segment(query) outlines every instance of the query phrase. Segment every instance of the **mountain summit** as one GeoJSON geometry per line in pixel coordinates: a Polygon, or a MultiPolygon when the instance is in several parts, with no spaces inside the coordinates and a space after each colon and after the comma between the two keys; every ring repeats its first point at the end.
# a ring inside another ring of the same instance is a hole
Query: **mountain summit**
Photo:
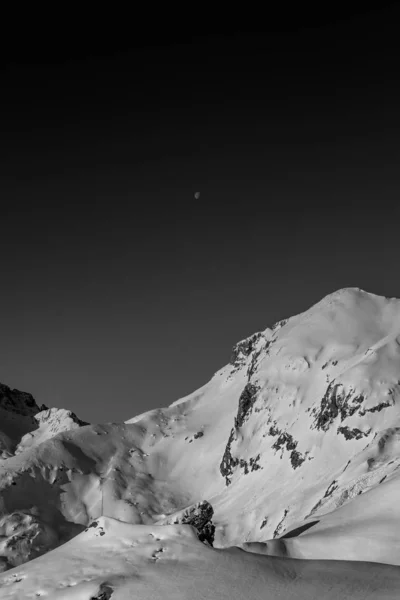
{"type": "Polygon", "coordinates": [[[120,424],[89,425],[67,410],[39,408],[31,396],[0,386],[1,433],[0,496],[1,562],[4,575],[0,576],[1,597],[13,599],[37,596],[72,598],[154,598],[158,584],[157,569],[168,575],[164,598],[243,598],[283,598],[290,581],[296,580],[296,598],[336,598],[346,580],[352,598],[395,598],[400,578],[396,565],[400,565],[400,509],[396,500],[400,492],[400,300],[383,298],[353,287],[332,293],[305,312],[282,321],[234,345],[229,363],[217,372],[205,386],[168,407],[150,411],[120,424]],[[193,589],[184,572],[187,567],[201,586],[205,564],[221,573],[208,573],[208,590],[193,589]],[[247,582],[249,567],[264,585],[251,591],[247,582]],[[82,564],[76,573],[72,568],[74,553],[82,553],[82,564]],[[63,576],[49,576],[49,568],[64,564],[63,576]],[[243,575],[240,585],[229,580],[232,568],[243,575]]]}

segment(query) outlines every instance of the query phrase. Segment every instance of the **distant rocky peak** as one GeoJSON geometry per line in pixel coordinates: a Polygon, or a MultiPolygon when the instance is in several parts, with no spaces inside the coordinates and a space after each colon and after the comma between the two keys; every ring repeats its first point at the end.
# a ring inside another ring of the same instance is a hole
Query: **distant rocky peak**
{"type": "Polygon", "coordinates": [[[0,383],[0,407],[5,410],[19,414],[23,416],[33,416],[40,412],[40,409],[35,400],[31,394],[14,389],[0,383]]]}

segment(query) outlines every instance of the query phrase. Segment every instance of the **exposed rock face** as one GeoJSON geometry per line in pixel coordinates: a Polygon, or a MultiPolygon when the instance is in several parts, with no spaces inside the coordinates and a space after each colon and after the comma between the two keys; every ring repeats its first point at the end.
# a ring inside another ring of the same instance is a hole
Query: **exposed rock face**
{"type": "Polygon", "coordinates": [[[290,451],[295,449],[298,443],[294,440],[292,435],[287,433],[288,432],[282,432],[284,433],[280,433],[278,438],[275,442],[272,447],[273,448],[277,450],[281,449],[282,447],[286,447],[286,450],[290,451]]]}
{"type": "Polygon", "coordinates": [[[13,455],[16,447],[22,436],[38,428],[38,424],[34,417],[41,411],[31,394],[10,388],[4,384],[0,384],[0,459],[6,459],[13,455]]]}
{"type": "Polygon", "coordinates": [[[296,450],[292,450],[290,457],[291,464],[293,469],[295,469],[301,466],[306,459],[305,456],[296,450]]]}
{"type": "Polygon", "coordinates": [[[282,450],[281,459],[283,456],[283,449],[287,448],[286,449],[290,454],[290,459],[293,469],[300,467],[305,460],[307,456],[303,456],[300,452],[296,450],[297,444],[298,446],[298,441],[294,440],[293,436],[287,432],[282,432],[277,428],[272,426],[269,431],[269,435],[278,437],[272,446],[273,449],[278,450],[282,450]]]}
{"type": "Polygon", "coordinates": [[[164,524],[188,524],[194,527],[197,531],[199,540],[213,546],[215,534],[215,526],[212,521],[214,510],[210,503],[207,501],[203,500],[172,515],[166,517],[157,523],[164,524]]]}
{"type": "Polygon", "coordinates": [[[284,528],[284,523],[286,518],[289,511],[289,509],[285,509],[284,512],[282,519],[279,522],[273,534],[273,538],[275,538],[279,536],[283,530],[284,528]]]}
{"type": "Polygon", "coordinates": [[[313,409],[312,414],[315,415],[314,427],[320,430],[327,431],[331,425],[340,414],[341,422],[358,411],[365,398],[362,394],[356,394],[354,390],[346,391],[342,384],[332,381],[329,385],[319,407],[313,409]]]}
{"type": "Polygon", "coordinates": [[[16,413],[22,416],[34,416],[41,410],[31,394],[14,389],[12,389],[5,385],[0,383],[0,407],[5,410],[16,413]]]}
{"type": "MultiPolygon", "coordinates": [[[[236,434],[248,417],[257,398],[258,389],[255,385],[248,383],[240,395],[237,414],[234,423],[234,427],[231,431],[220,466],[220,471],[223,477],[225,477],[226,485],[230,485],[230,478],[233,473],[233,469],[238,465],[244,468],[245,474],[248,474],[248,463],[242,458],[233,457],[231,451],[231,446],[236,434]]],[[[251,470],[261,468],[257,463],[260,457],[258,454],[258,458],[250,458],[250,464],[251,470]]]]}
{"type": "Polygon", "coordinates": [[[183,514],[181,522],[183,524],[189,524],[196,528],[200,541],[205,541],[213,547],[215,531],[215,527],[212,522],[214,511],[210,503],[206,501],[202,501],[190,508],[183,514]]]}
{"type": "Polygon", "coordinates": [[[235,419],[235,428],[238,429],[241,427],[249,415],[255,402],[257,398],[257,394],[259,390],[254,384],[248,383],[241,394],[239,401],[238,410],[237,415],[235,419]]]}
{"type": "Polygon", "coordinates": [[[371,408],[362,410],[360,411],[360,415],[363,416],[368,413],[370,413],[381,412],[383,409],[388,408],[394,405],[396,403],[392,402],[384,401],[371,408]]]}
{"type": "Polygon", "coordinates": [[[91,597],[90,600],[110,600],[112,597],[113,593],[113,589],[110,584],[104,583],[100,586],[99,590],[96,594],[96,595],[91,597]]]}
{"type": "Polygon", "coordinates": [[[358,429],[359,428],[350,429],[346,425],[345,427],[341,426],[342,427],[338,427],[337,432],[342,434],[345,438],[347,440],[355,439],[358,440],[369,435],[371,431],[370,429],[366,432],[365,433],[358,429]]]}
{"type": "Polygon", "coordinates": [[[232,476],[234,467],[239,463],[239,459],[233,457],[231,451],[231,447],[234,437],[234,429],[232,429],[223,455],[222,460],[220,464],[220,471],[226,482],[226,486],[230,484],[230,477],[232,476]]]}
{"type": "Polygon", "coordinates": [[[34,510],[26,510],[22,511],[16,511],[0,518],[0,534],[6,543],[1,545],[0,550],[0,564],[3,570],[17,566],[35,558],[46,552],[57,545],[58,540],[58,536],[53,529],[36,515],[34,510]]]}
{"type": "Polygon", "coordinates": [[[254,350],[258,341],[261,339],[263,334],[259,332],[245,339],[238,343],[233,347],[230,360],[230,364],[235,368],[240,368],[244,364],[246,360],[254,350]]]}

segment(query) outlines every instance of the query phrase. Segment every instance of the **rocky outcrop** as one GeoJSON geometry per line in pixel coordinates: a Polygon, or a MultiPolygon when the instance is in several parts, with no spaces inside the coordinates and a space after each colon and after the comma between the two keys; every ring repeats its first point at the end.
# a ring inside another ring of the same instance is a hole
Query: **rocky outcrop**
{"type": "Polygon", "coordinates": [[[306,459],[305,455],[303,455],[298,451],[293,449],[290,455],[290,459],[292,467],[294,470],[302,465],[303,463],[306,459]]]}
{"type": "Polygon", "coordinates": [[[14,389],[0,383],[0,408],[24,416],[33,416],[40,412],[43,409],[39,407],[31,394],[14,389]]]}
{"type": "Polygon", "coordinates": [[[359,411],[362,404],[366,398],[361,394],[356,394],[353,389],[347,392],[342,384],[333,380],[328,386],[319,406],[313,409],[311,413],[314,417],[313,428],[326,432],[339,415],[342,421],[359,411]]]}
{"type": "Polygon", "coordinates": [[[226,446],[222,460],[220,464],[220,470],[221,474],[225,479],[227,487],[231,482],[230,478],[233,474],[233,469],[239,464],[239,459],[232,456],[231,449],[231,445],[234,439],[235,430],[232,429],[226,446]]]}
{"type": "Polygon", "coordinates": [[[285,431],[281,430],[274,425],[270,427],[269,431],[269,435],[278,437],[271,448],[277,451],[282,449],[281,459],[283,455],[283,450],[290,451],[290,458],[291,464],[293,469],[299,468],[306,459],[306,455],[301,454],[297,449],[298,441],[295,440],[292,435],[285,431]]]}
{"type": "Polygon", "coordinates": [[[96,595],[91,597],[90,600],[110,600],[113,594],[113,589],[110,585],[106,583],[102,583],[100,586],[99,590],[96,594],[96,595]]]}
{"type": "Polygon", "coordinates": [[[14,389],[12,389],[4,384],[0,384],[0,459],[5,460],[14,454],[15,449],[22,437],[29,432],[32,432],[38,428],[38,424],[35,418],[41,410],[31,394],[14,389]]]}
{"type": "Polygon", "coordinates": [[[330,497],[338,488],[339,487],[338,482],[337,480],[333,480],[329,485],[321,499],[313,506],[311,510],[305,517],[305,519],[309,518],[312,515],[322,506],[326,499],[330,497]]]}
{"type": "Polygon", "coordinates": [[[271,339],[266,341],[265,345],[261,346],[258,350],[253,352],[249,366],[247,371],[247,375],[249,382],[253,376],[256,372],[258,367],[258,363],[260,356],[267,357],[270,353],[270,348],[275,341],[275,339],[271,339]]]}
{"type": "Polygon", "coordinates": [[[248,383],[241,394],[239,399],[238,410],[237,415],[235,419],[235,427],[236,429],[240,428],[248,417],[257,398],[257,394],[259,390],[258,387],[250,383],[248,383]]]}
{"type": "Polygon", "coordinates": [[[344,436],[346,440],[350,440],[354,439],[358,440],[368,436],[372,430],[370,429],[366,432],[365,433],[360,430],[357,428],[351,429],[350,430],[348,426],[340,426],[337,430],[338,433],[343,435],[344,436]]]}
{"type": "Polygon", "coordinates": [[[278,438],[273,445],[272,448],[279,450],[283,447],[286,447],[286,450],[293,450],[295,449],[297,445],[297,441],[294,440],[292,435],[286,432],[282,432],[284,433],[280,433],[278,438]]]}
{"type": "MultiPolygon", "coordinates": [[[[225,477],[226,485],[230,484],[230,478],[233,473],[233,469],[238,465],[242,466],[247,474],[248,470],[248,466],[247,461],[233,456],[231,450],[231,445],[235,438],[235,434],[247,419],[257,398],[257,394],[260,388],[250,383],[248,383],[240,395],[237,414],[234,421],[234,428],[232,428],[224,453],[220,466],[220,471],[223,477],[225,477]]],[[[261,467],[257,464],[257,459],[250,459],[251,471],[261,467]]]]}
{"type": "Polygon", "coordinates": [[[190,524],[197,530],[199,539],[201,541],[206,542],[211,546],[213,546],[215,533],[215,527],[212,522],[214,511],[210,503],[206,501],[201,501],[184,512],[181,522],[183,524],[190,524]]]}
{"type": "Polygon", "coordinates": [[[34,509],[28,509],[24,510],[17,510],[9,514],[1,516],[0,521],[0,534],[4,542],[0,548],[0,570],[4,571],[24,563],[43,554],[57,545],[59,540],[57,534],[51,526],[40,518],[34,509]]]}
{"type": "Polygon", "coordinates": [[[254,350],[257,343],[263,335],[262,333],[258,332],[247,338],[243,340],[238,343],[233,347],[230,359],[230,364],[236,369],[240,368],[254,350]]]}
{"type": "Polygon", "coordinates": [[[273,534],[273,538],[275,538],[279,536],[284,528],[284,522],[289,512],[289,509],[285,509],[284,512],[283,516],[281,520],[278,524],[273,534]]]}
{"type": "Polygon", "coordinates": [[[262,469],[262,468],[258,461],[260,460],[260,454],[259,454],[255,457],[251,457],[248,461],[242,458],[238,459],[236,463],[240,466],[239,467],[244,469],[244,474],[247,474],[246,475],[250,472],[257,470],[262,469]]]}
{"type": "Polygon", "coordinates": [[[215,534],[215,527],[212,521],[214,510],[211,504],[208,501],[204,500],[173,514],[168,516],[157,522],[159,524],[187,524],[192,526],[196,529],[199,540],[213,546],[215,534]]]}
{"type": "Polygon", "coordinates": [[[394,405],[394,402],[387,402],[384,401],[368,409],[364,409],[359,412],[360,416],[363,416],[368,413],[380,412],[384,409],[390,407],[394,405]]]}

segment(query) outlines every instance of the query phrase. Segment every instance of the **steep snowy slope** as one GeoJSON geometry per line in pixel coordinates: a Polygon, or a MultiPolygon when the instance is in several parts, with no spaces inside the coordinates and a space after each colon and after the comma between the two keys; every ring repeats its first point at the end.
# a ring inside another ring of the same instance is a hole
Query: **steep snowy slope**
{"type": "Polygon", "coordinates": [[[328,559],[358,561],[366,561],[373,560],[382,563],[400,565],[400,539],[398,523],[400,518],[399,496],[400,492],[400,478],[391,476],[384,480],[380,486],[376,486],[337,509],[325,514],[317,515],[293,528],[280,538],[260,544],[251,542],[243,545],[244,550],[270,555],[310,559],[328,559]]]}
{"type": "Polygon", "coordinates": [[[351,287],[331,294],[307,311],[252,336],[236,345],[229,364],[218,371],[204,387],[166,408],[149,411],[122,424],[83,425],[73,414],[53,409],[34,415],[37,426],[15,437],[7,459],[0,462],[0,511],[3,540],[0,551],[5,571],[65,542],[101,516],[140,527],[185,527],[179,523],[194,524],[201,540],[220,549],[238,545],[248,552],[234,552],[245,560],[264,560],[263,565],[280,565],[270,557],[254,558],[253,553],[309,559],[325,558],[400,564],[400,512],[396,501],[400,472],[400,300],[383,298],[351,287]],[[18,535],[12,535],[12,523],[21,523],[18,535]],[[27,535],[41,543],[27,542],[27,535]]]}
{"type": "Polygon", "coordinates": [[[400,301],[381,298],[354,289],[341,291],[326,298],[304,314],[288,320],[271,341],[267,341],[261,352],[251,352],[248,359],[248,383],[239,400],[239,407],[221,465],[228,489],[217,499],[216,516],[223,525],[222,543],[266,539],[279,536],[294,524],[318,513],[332,510],[379,483],[397,470],[400,463],[396,426],[399,420],[400,338],[400,301]]]}

